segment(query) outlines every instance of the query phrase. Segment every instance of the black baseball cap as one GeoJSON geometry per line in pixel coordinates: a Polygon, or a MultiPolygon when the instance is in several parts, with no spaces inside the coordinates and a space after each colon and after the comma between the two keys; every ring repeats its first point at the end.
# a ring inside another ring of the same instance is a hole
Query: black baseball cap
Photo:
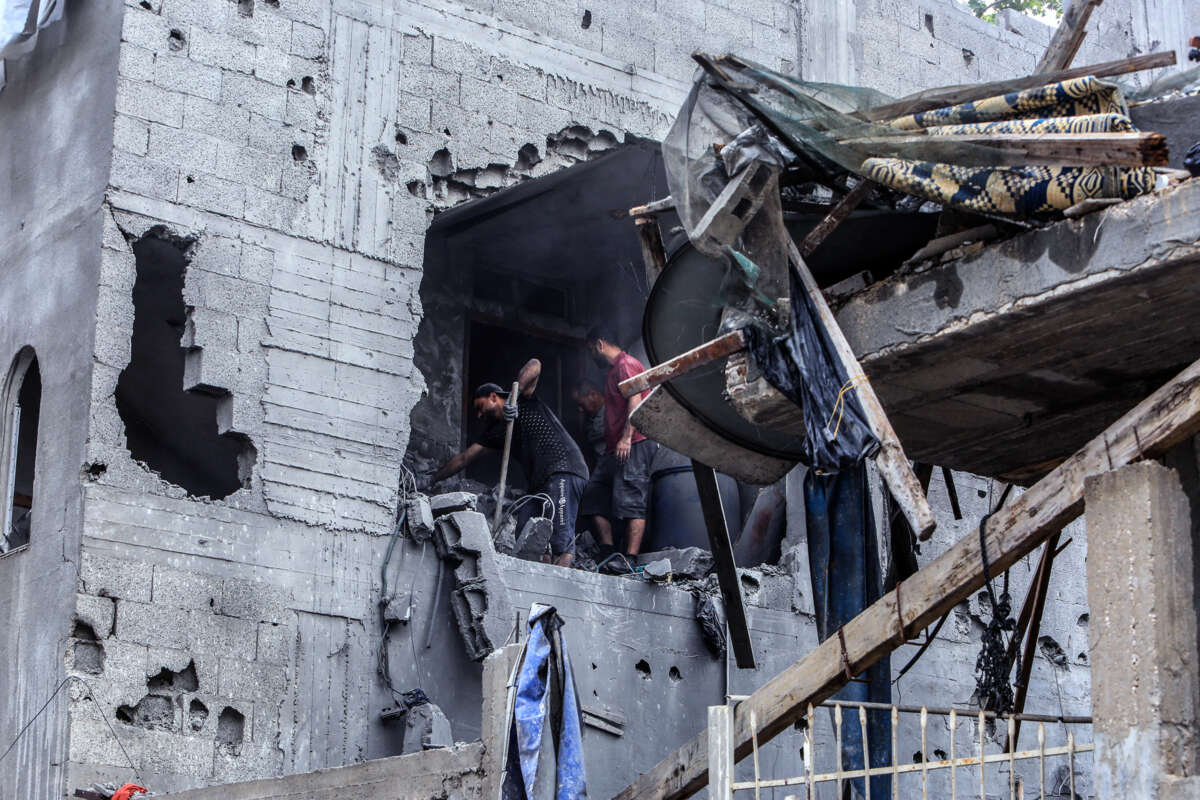
{"type": "Polygon", "coordinates": [[[474,396],[475,399],[486,397],[493,393],[506,400],[510,392],[505,390],[500,386],[494,383],[489,382],[480,385],[475,391],[474,396]]]}

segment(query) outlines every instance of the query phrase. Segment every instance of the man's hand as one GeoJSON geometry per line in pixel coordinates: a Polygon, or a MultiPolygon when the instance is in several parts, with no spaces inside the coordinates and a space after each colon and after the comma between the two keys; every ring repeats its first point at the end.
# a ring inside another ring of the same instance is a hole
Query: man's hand
{"type": "Polygon", "coordinates": [[[518,418],[518,408],[514,398],[511,398],[510,401],[506,402],[503,407],[503,416],[506,422],[515,422],[518,418]]]}
{"type": "Polygon", "coordinates": [[[631,437],[622,437],[618,442],[615,454],[619,462],[623,464],[628,460],[631,450],[631,437]]]}

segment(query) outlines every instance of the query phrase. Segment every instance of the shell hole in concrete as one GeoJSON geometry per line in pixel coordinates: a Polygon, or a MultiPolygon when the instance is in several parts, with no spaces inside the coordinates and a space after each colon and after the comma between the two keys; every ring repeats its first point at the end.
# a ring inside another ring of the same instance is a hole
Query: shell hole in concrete
{"type": "Polygon", "coordinates": [[[123,705],[116,709],[116,719],[126,724],[149,729],[176,730],[175,722],[174,705],[170,697],[160,695],[146,695],[134,706],[123,705]]]}
{"type": "Polygon", "coordinates": [[[177,672],[166,667],[162,668],[159,673],[147,680],[147,688],[149,692],[167,692],[174,693],[193,692],[199,689],[199,683],[194,661],[190,661],[187,666],[177,672]]]}
{"type": "Polygon", "coordinates": [[[4,417],[0,422],[0,433],[3,437],[0,447],[0,471],[7,494],[4,506],[4,518],[0,520],[0,553],[10,552],[29,543],[31,534],[42,385],[37,358],[32,348],[25,348],[17,356],[9,373],[4,393],[4,417]]]}
{"type": "MultiPolygon", "coordinates": [[[[196,336],[190,309],[184,304],[183,291],[187,265],[194,242],[170,236],[164,229],[156,226],[132,245],[136,261],[136,276],[132,294],[134,318],[130,361],[120,374],[115,393],[116,408],[125,426],[126,445],[131,455],[167,481],[186,490],[190,495],[221,499],[246,486],[257,454],[248,436],[218,429],[218,417],[227,415],[232,399],[227,389],[203,383],[198,376],[203,349],[182,339],[196,336]]],[[[216,359],[229,356],[218,352],[207,356],[216,359]]]]}
{"type": "Polygon", "coordinates": [[[302,162],[308,159],[307,149],[302,144],[294,144],[291,151],[294,161],[298,162],[302,162]]]}
{"type": "Polygon", "coordinates": [[[651,667],[645,659],[641,659],[635,665],[635,670],[639,673],[642,678],[647,680],[651,679],[652,672],[651,667]]]}
{"type": "Polygon", "coordinates": [[[181,51],[186,45],[186,38],[181,30],[177,29],[170,29],[168,37],[168,46],[171,51],[181,51]]]}
{"type": "MultiPolygon", "coordinates": [[[[647,141],[618,146],[616,138],[573,125],[563,137],[549,137],[546,148],[531,142],[520,147],[511,165],[460,166],[449,146],[436,151],[427,162],[428,182],[409,182],[408,192],[428,199],[437,213],[427,233],[420,298],[424,313],[415,341],[415,362],[427,381],[428,391],[413,410],[408,462],[420,474],[431,472],[484,430],[465,397],[483,382],[510,385],[522,365],[534,356],[543,364],[536,395],[547,404],[586,454],[589,450],[583,414],[572,398],[573,386],[585,377],[602,387],[605,373],[586,354],[583,341],[589,328],[604,321],[615,327],[621,341],[638,355],[646,283],[638,234],[624,210],[649,200],[648,192],[667,193],[659,146],[647,141]],[[544,163],[571,165],[532,180],[521,172],[544,163]]],[[[493,489],[499,477],[499,453],[488,450],[466,470],[463,488],[478,492],[493,489]]],[[[509,481],[523,492],[529,488],[521,470],[510,466],[509,481]]],[[[661,221],[665,231],[678,224],[671,213],[661,221]]]]}
{"type": "Polygon", "coordinates": [[[226,706],[220,713],[218,717],[216,736],[216,743],[219,751],[232,756],[240,755],[244,738],[244,728],[245,718],[243,714],[234,708],[226,706]]]}
{"type": "Polygon", "coordinates": [[[682,681],[683,677],[681,672],[678,667],[673,665],[670,668],[668,673],[669,677],[673,682],[677,682],[682,681]]]}
{"type": "Polygon", "coordinates": [[[198,699],[193,698],[190,702],[189,707],[189,726],[193,732],[198,732],[202,730],[209,715],[209,711],[206,705],[198,699]]]}
{"type": "Polygon", "coordinates": [[[311,76],[303,76],[301,83],[301,90],[310,95],[315,95],[316,91],[315,82],[311,76]]]}
{"type": "Polygon", "coordinates": [[[585,9],[583,13],[581,24],[582,29],[589,29],[592,23],[592,14],[589,9],[585,9]]]}
{"type": "Polygon", "coordinates": [[[248,17],[252,17],[254,12],[254,0],[237,0],[238,13],[242,16],[248,17]]]}

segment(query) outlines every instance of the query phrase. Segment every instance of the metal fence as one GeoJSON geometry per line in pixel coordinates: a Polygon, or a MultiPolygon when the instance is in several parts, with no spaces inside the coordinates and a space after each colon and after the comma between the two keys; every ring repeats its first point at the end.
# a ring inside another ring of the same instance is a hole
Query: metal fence
{"type": "MultiPolygon", "coordinates": [[[[922,800],[932,797],[994,799],[998,768],[1007,767],[1007,796],[1012,800],[1059,797],[1076,798],[1077,756],[1093,751],[1092,742],[1077,744],[1072,726],[1091,725],[1091,717],[1059,717],[1031,714],[1012,715],[997,719],[991,712],[891,705],[863,702],[839,701],[823,704],[832,710],[836,769],[821,771],[816,769],[816,714],[813,705],[808,707],[804,732],[804,775],[778,778],[761,775],[757,734],[752,736],[753,780],[740,780],[734,778],[734,708],[730,705],[709,707],[709,795],[712,800],[732,800],[735,792],[752,792],[758,800],[763,790],[797,787],[801,790],[788,796],[789,800],[816,800],[820,785],[835,786],[839,799],[847,782],[859,779],[865,800],[872,800],[871,776],[890,776],[890,798],[915,798],[918,785],[922,800]],[[843,767],[844,722],[850,714],[857,717],[863,754],[871,753],[868,737],[868,711],[891,713],[891,766],[849,769],[843,767]],[[919,718],[920,760],[902,764],[900,758],[901,714],[919,718]],[[939,759],[929,761],[930,717],[946,718],[946,751],[938,747],[939,759]],[[1017,741],[1022,723],[1035,724],[1036,748],[1019,750],[1009,744],[1017,741]],[[1007,736],[1000,752],[987,753],[988,731],[1007,725],[1007,736]],[[1047,724],[1066,728],[1065,744],[1047,745],[1047,724]],[[958,737],[959,723],[968,720],[976,722],[976,736],[958,737]],[[1047,762],[1056,770],[1053,787],[1047,784],[1047,762]],[[1032,781],[1018,776],[1019,766],[1033,773],[1032,781]],[[992,794],[988,795],[988,769],[993,767],[992,794]],[[930,787],[935,775],[942,779],[936,792],[930,787]]],[[[750,729],[757,732],[757,720],[751,711],[750,729]]],[[[886,794],[873,800],[889,800],[886,794]]]]}

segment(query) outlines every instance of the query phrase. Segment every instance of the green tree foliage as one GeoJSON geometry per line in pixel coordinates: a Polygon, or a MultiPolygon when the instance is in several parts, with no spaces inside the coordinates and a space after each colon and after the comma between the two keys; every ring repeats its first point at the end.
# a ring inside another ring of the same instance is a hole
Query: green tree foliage
{"type": "Polygon", "coordinates": [[[1063,0],[966,0],[966,4],[976,16],[990,22],[995,22],[998,11],[1006,9],[1011,9],[1037,17],[1043,17],[1050,15],[1061,17],[1063,10],[1063,0]]]}

